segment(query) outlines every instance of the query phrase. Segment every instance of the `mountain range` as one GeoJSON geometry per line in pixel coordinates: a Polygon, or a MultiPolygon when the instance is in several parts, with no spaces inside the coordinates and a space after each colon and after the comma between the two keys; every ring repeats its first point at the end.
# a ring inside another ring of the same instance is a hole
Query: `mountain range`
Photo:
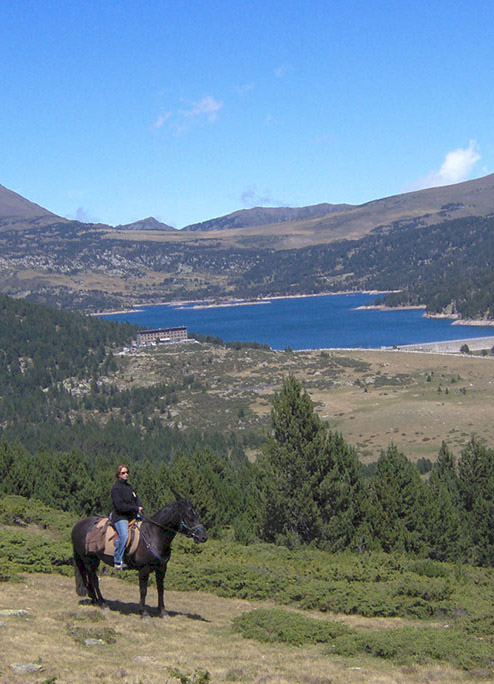
{"type": "MultiPolygon", "coordinates": [[[[139,231],[161,231],[178,234],[188,240],[187,233],[200,233],[202,238],[224,236],[227,230],[233,243],[242,243],[242,236],[252,244],[252,238],[258,236],[261,241],[267,237],[276,237],[280,247],[295,247],[341,239],[359,238],[373,230],[386,230],[412,222],[417,226],[436,224],[451,219],[494,214],[494,173],[481,178],[452,185],[425,189],[375,200],[359,205],[323,203],[299,208],[285,207],[258,207],[236,211],[227,215],[186,226],[179,231],[152,217],[114,227],[98,224],[99,228],[126,232],[139,231]]],[[[68,219],[58,216],[0,185],[0,231],[32,228],[33,224],[42,225],[58,222],[68,223],[68,219]]]]}
{"type": "Polygon", "coordinates": [[[64,222],[66,220],[49,211],[1,185],[0,186],[0,230],[4,231],[12,229],[22,229],[29,223],[31,226],[34,221],[38,225],[45,225],[58,221],[64,222]]]}
{"type": "MultiPolygon", "coordinates": [[[[490,221],[494,214],[494,173],[482,178],[457,184],[405,193],[357,205],[323,203],[305,207],[259,207],[241,210],[177,230],[151,217],[116,227],[103,224],[82,223],[59,216],[0,185],[0,292],[15,296],[36,299],[61,307],[96,310],[155,301],[304,294],[349,289],[406,289],[414,285],[406,278],[433,281],[433,271],[447,252],[450,265],[460,258],[465,265],[480,239],[483,246],[480,259],[485,260],[491,234],[490,221]],[[410,251],[409,264],[401,264],[404,252],[400,244],[410,251]],[[394,264],[385,261],[388,253],[393,253],[394,264]],[[465,231],[470,231],[468,239],[457,241],[465,231]],[[418,264],[427,271],[427,276],[416,270],[418,264]]],[[[491,316],[489,306],[485,305],[481,314],[491,316]]],[[[471,290],[476,292],[485,285],[475,285],[471,290]]],[[[477,275],[469,268],[469,278],[477,275]]]]}

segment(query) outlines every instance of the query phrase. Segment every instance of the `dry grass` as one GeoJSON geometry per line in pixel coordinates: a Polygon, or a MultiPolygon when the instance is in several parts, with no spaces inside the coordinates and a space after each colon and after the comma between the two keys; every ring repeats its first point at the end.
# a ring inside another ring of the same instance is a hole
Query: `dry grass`
{"type": "MultiPolygon", "coordinates": [[[[225,430],[261,429],[267,426],[273,394],[281,386],[282,378],[292,372],[301,382],[315,403],[317,412],[351,444],[355,446],[363,462],[373,461],[392,442],[412,460],[424,457],[435,460],[442,441],[446,441],[457,457],[473,433],[493,444],[492,405],[494,394],[494,358],[396,351],[331,351],[269,352],[251,349],[234,350],[206,345],[177,345],[167,348],[150,348],[124,358],[121,371],[115,379],[121,388],[161,381],[165,377],[170,382],[182,382],[185,375],[191,375],[204,386],[204,390],[177,392],[178,402],[171,407],[171,422],[183,428],[192,426],[225,430]]],[[[161,416],[168,423],[170,416],[161,416]]]]}
{"type": "MultiPolygon", "coordinates": [[[[172,668],[190,676],[208,670],[212,682],[233,682],[309,684],[372,684],[391,683],[402,684],[447,683],[472,681],[472,675],[436,665],[400,667],[372,658],[338,658],[325,655],[323,645],[296,648],[283,645],[261,644],[243,638],[231,630],[231,618],[260,605],[241,600],[224,599],[204,593],[168,592],[166,601],[171,616],[162,620],[155,616],[143,621],[137,613],[138,587],[111,577],[102,578],[102,589],[111,601],[109,610],[79,604],[72,579],[53,575],[28,575],[21,584],[0,584],[0,609],[23,609],[29,611],[26,617],[2,617],[0,649],[0,684],[55,681],[61,684],[99,683],[162,684],[180,681],[171,674],[172,668]],[[116,642],[90,646],[76,642],[68,630],[68,625],[80,629],[113,629],[116,635],[116,642]],[[43,672],[19,676],[10,667],[15,663],[40,663],[43,672]]],[[[349,624],[382,627],[382,621],[339,616],[349,624]]],[[[150,588],[148,604],[156,605],[156,592],[150,588]]]]}

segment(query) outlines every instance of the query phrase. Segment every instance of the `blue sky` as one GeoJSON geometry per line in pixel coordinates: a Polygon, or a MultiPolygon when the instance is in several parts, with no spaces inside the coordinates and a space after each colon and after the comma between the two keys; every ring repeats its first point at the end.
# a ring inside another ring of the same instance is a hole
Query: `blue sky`
{"type": "Polygon", "coordinates": [[[252,206],[302,206],[324,202],[357,204],[418,188],[458,182],[494,172],[494,2],[481,0],[418,0],[414,2],[362,0],[148,0],[144,3],[122,0],[13,0],[0,3],[0,184],[60,215],[118,225],[152,215],[176,228],[252,206]]]}

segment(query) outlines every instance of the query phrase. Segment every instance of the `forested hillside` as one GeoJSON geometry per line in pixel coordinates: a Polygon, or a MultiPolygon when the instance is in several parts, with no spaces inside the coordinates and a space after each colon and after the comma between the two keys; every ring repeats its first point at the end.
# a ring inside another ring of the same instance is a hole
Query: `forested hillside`
{"type": "MultiPolygon", "coordinates": [[[[25,302],[2,300],[2,386],[1,395],[0,492],[38,498],[45,503],[78,514],[108,511],[108,494],[117,462],[129,462],[133,481],[150,512],[170,500],[173,488],[191,497],[212,534],[230,525],[239,541],[263,540],[293,547],[310,543],[326,550],[377,550],[406,552],[439,560],[467,560],[486,565],[494,564],[494,452],[484,443],[473,436],[457,461],[444,443],[427,481],[423,480],[416,466],[393,444],[383,451],[374,468],[362,469],[358,452],[316,415],[313,402],[297,380],[289,374],[272,398],[271,429],[266,435],[176,429],[167,425],[166,414],[179,387],[163,380],[124,393],[108,383],[112,366],[120,362],[114,345],[127,342],[135,331],[130,327],[73,314],[56,312],[25,302]],[[262,448],[256,462],[247,461],[245,449],[254,444],[262,448]]],[[[213,396],[204,390],[202,402],[206,404],[213,396]]],[[[185,385],[196,380],[184,377],[185,385]]]]}
{"type": "MultiPolygon", "coordinates": [[[[193,378],[186,376],[178,383],[164,381],[147,386],[136,385],[120,391],[111,379],[117,366],[116,353],[135,337],[136,327],[73,313],[53,310],[44,306],[1,296],[0,301],[0,439],[0,475],[3,491],[37,497],[46,503],[77,512],[104,511],[109,507],[108,488],[116,464],[122,460],[139,464],[137,480],[149,487],[156,482],[156,468],[173,460],[176,468],[190,469],[190,458],[197,458],[204,472],[208,458],[216,477],[227,466],[231,473],[223,479],[224,483],[245,460],[244,446],[261,441],[258,436],[227,434],[197,430],[180,431],[168,425],[166,414],[175,400],[175,392],[193,385],[193,378]]],[[[165,491],[147,492],[148,507],[155,508],[165,491]]]]}
{"type": "Polygon", "coordinates": [[[310,294],[350,290],[399,290],[400,294],[385,299],[387,304],[425,304],[430,313],[447,312],[466,318],[494,318],[493,291],[494,216],[462,218],[424,226],[421,220],[396,221],[379,227],[360,239],[341,239],[313,246],[282,249],[274,236],[243,236],[239,243],[225,241],[219,236],[207,239],[189,236],[204,235],[202,231],[172,238],[156,236],[159,231],[111,233],[101,227],[75,222],[57,223],[41,228],[35,225],[22,231],[11,230],[0,234],[2,271],[0,291],[63,308],[94,311],[156,301],[240,297],[262,297],[310,294]]]}
{"type": "Polygon", "coordinates": [[[336,290],[400,290],[400,293],[387,296],[384,300],[388,305],[411,304],[425,304],[429,313],[445,312],[458,314],[463,318],[494,318],[494,218],[468,218],[420,228],[412,224],[381,233],[377,232],[357,242],[345,241],[329,245],[289,251],[267,253],[260,257],[254,266],[238,277],[237,288],[254,297],[272,292],[276,294],[293,294],[314,293],[336,290]]]}

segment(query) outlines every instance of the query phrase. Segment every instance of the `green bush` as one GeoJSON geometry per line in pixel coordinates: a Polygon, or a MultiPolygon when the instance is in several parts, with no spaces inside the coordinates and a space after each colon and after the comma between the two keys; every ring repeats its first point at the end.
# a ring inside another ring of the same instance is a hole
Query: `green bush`
{"type": "Polygon", "coordinates": [[[471,637],[466,637],[461,631],[454,629],[420,628],[408,627],[400,629],[388,629],[362,634],[352,633],[335,640],[331,647],[331,653],[343,656],[353,656],[361,653],[392,660],[401,663],[425,663],[433,661],[446,662],[454,666],[467,670],[475,668],[492,666],[493,660],[493,642],[478,640],[471,637]]]}
{"type": "Polygon", "coordinates": [[[494,616],[492,613],[485,614],[474,616],[467,616],[457,622],[461,626],[464,631],[468,633],[483,637],[488,636],[494,639],[494,616]]]}
{"type": "Polygon", "coordinates": [[[447,567],[440,563],[429,559],[419,559],[410,563],[409,568],[410,571],[418,575],[429,577],[446,577],[450,576],[450,572],[447,567]]]}
{"type": "Polygon", "coordinates": [[[263,642],[281,642],[293,645],[300,645],[308,643],[327,643],[339,636],[345,635],[351,632],[350,628],[341,623],[314,619],[280,609],[259,609],[242,614],[233,620],[234,628],[246,638],[251,638],[263,642]]]}
{"type": "MultiPolygon", "coordinates": [[[[453,580],[424,578],[407,571],[408,560],[403,556],[386,555],[382,553],[360,556],[348,552],[332,555],[316,550],[302,549],[290,551],[284,547],[262,544],[245,547],[232,543],[210,541],[200,548],[200,553],[192,557],[175,554],[167,575],[167,585],[171,588],[210,591],[218,595],[253,600],[271,599],[279,604],[294,605],[304,609],[362,615],[368,617],[410,616],[424,618],[434,615],[452,614],[455,606],[453,598],[455,584],[453,580]]],[[[174,548],[178,549],[185,542],[177,537],[174,548]]]]}
{"type": "Polygon", "coordinates": [[[108,644],[112,644],[116,643],[117,632],[112,627],[83,627],[74,625],[71,623],[67,623],[67,633],[73,638],[75,642],[84,645],[87,639],[93,639],[102,641],[108,644]]]}
{"type": "Polygon", "coordinates": [[[33,572],[50,573],[54,571],[54,566],[57,566],[57,570],[63,574],[72,574],[73,570],[70,560],[72,553],[71,545],[67,542],[61,542],[51,541],[42,537],[31,534],[22,530],[15,530],[5,529],[0,536],[0,555],[5,572],[13,572],[14,576],[19,572],[33,572]]]}
{"type": "Polygon", "coordinates": [[[78,519],[75,515],[51,508],[37,499],[29,499],[22,496],[14,495],[5,495],[0,498],[0,523],[21,527],[25,524],[35,524],[44,529],[48,528],[53,531],[66,535],[78,519]]]}
{"type": "Polygon", "coordinates": [[[493,639],[481,640],[467,636],[459,629],[419,627],[410,627],[359,632],[350,628],[342,623],[311,618],[280,609],[259,609],[242,614],[233,620],[233,628],[245,637],[262,642],[285,643],[295,646],[320,643],[329,644],[331,654],[349,657],[365,654],[394,661],[401,664],[437,662],[446,662],[463,669],[469,670],[475,668],[493,666],[493,639]]]}
{"type": "Polygon", "coordinates": [[[19,566],[14,563],[10,562],[7,558],[0,558],[0,582],[20,582],[22,578],[19,573],[19,566]]]}

